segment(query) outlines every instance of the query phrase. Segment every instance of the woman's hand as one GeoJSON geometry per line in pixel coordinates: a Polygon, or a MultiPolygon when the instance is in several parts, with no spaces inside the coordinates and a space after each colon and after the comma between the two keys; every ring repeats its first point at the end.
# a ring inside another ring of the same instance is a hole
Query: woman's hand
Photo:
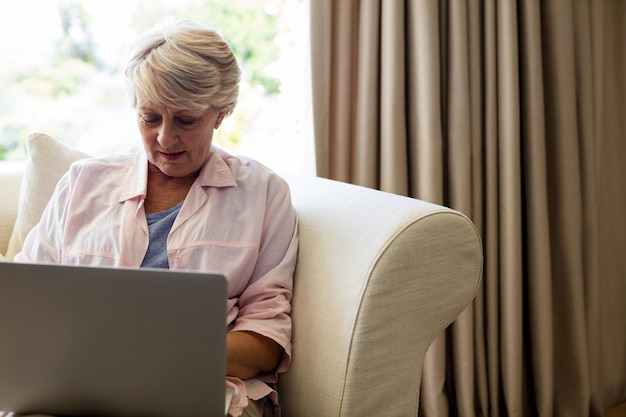
{"type": "Polygon", "coordinates": [[[253,332],[243,331],[232,331],[227,334],[226,352],[227,354],[227,375],[243,379],[253,378],[260,373],[272,371],[276,366],[282,354],[283,349],[279,344],[268,338],[253,332]]]}

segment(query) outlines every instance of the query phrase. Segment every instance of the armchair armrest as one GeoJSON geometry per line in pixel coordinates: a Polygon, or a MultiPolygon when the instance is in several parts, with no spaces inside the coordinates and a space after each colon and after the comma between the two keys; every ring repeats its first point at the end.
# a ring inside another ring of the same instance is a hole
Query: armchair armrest
{"type": "Polygon", "coordinates": [[[437,335],[448,326],[472,300],[478,288],[482,269],[482,250],[477,230],[464,215],[450,209],[414,199],[320,178],[295,175],[282,175],[290,183],[294,204],[299,216],[300,244],[294,284],[293,312],[293,360],[291,368],[279,381],[283,416],[356,416],[375,415],[398,416],[417,415],[421,375],[425,352],[437,335]]]}
{"type": "Polygon", "coordinates": [[[14,163],[4,162],[0,164],[0,190],[2,190],[2,194],[0,197],[0,255],[6,254],[8,244],[17,216],[20,189],[24,171],[24,164],[20,163],[14,163]]]}

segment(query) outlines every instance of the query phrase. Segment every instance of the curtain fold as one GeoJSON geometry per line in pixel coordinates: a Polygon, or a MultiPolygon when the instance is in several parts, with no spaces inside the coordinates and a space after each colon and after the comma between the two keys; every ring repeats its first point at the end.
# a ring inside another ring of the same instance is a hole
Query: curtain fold
{"type": "Polygon", "coordinates": [[[485,257],[482,287],[473,304],[429,347],[422,376],[419,413],[425,416],[602,416],[605,408],[626,397],[626,261],[622,250],[626,245],[626,165],[626,87],[623,78],[626,58],[626,2],[615,0],[393,0],[315,0],[311,4],[313,114],[318,175],[450,206],[470,216],[482,235],[485,257]]]}
{"type": "Polygon", "coordinates": [[[523,2],[520,12],[523,24],[520,41],[522,51],[521,60],[521,77],[520,81],[522,94],[521,123],[523,131],[523,146],[524,194],[527,213],[524,233],[527,275],[528,322],[526,330],[529,342],[525,356],[528,362],[528,374],[535,375],[534,380],[535,387],[531,399],[537,415],[548,416],[554,411],[554,383],[552,369],[554,368],[553,339],[552,305],[551,269],[549,221],[547,155],[545,125],[544,89],[543,62],[542,54],[532,53],[542,49],[541,13],[539,1],[523,2]],[[540,355],[529,355],[529,352],[544,352],[540,355]]]}

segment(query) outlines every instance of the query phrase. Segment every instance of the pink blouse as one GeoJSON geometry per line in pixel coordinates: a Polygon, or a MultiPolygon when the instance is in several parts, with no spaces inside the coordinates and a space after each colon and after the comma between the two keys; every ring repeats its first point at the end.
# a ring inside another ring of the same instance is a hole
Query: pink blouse
{"type": "MultiPolygon", "coordinates": [[[[248,398],[259,399],[274,391],[264,382],[275,383],[278,373],[287,371],[291,356],[291,321],[290,316],[293,278],[297,252],[297,219],[287,183],[267,168],[252,160],[233,156],[213,146],[209,158],[188,193],[167,239],[167,247],[170,269],[200,270],[221,273],[226,277],[228,285],[227,316],[227,329],[252,331],[274,340],[284,348],[284,354],[275,372],[245,381],[228,377],[229,384],[237,387],[231,411],[245,407],[248,398]]],[[[87,159],[76,162],[59,182],[39,224],[27,235],[22,252],[16,255],[15,262],[26,262],[139,267],[148,246],[148,228],[143,204],[147,187],[147,159],[142,148],[101,158],[87,159]]]]}

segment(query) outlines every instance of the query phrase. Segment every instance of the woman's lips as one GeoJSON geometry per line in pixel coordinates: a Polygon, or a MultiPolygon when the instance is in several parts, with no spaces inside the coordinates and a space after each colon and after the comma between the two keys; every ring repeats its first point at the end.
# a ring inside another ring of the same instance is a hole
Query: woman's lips
{"type": "Polygon", "coordinates": [[[174,161],[180,158],[181,158],[184,153],[185,152],[168,153],[164,152],[160,152],[163,158],[169,161],[174,161]]]}

